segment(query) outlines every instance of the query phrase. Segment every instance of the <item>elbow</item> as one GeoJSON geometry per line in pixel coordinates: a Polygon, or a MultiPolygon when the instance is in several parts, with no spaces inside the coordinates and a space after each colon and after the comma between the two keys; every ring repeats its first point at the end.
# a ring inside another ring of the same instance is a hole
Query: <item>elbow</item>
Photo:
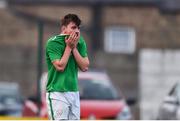
{"type": "Polygon", "coordinates": [[[81,71],[84,72],[88,71],[89,67],[89,62],[88,62],[85,67],[82,68],[81,71]]]}
{"type": "Polygon", "coordinates": [[[65,68],[66,67],[61,66],[57,66],[56,69],[56,70],[60,72],[64,72],[65,68]]]}
{"type": "Polygon", "coordinates": [[[54,61],[53,64],[56,70],[62,72],[64,72],[65,68],[65,64],[61,63],[58,61],[54,61]]]}
{"type": "Polygon", "coordinates": [[[64,72],[64,68],[55,68],[60,72],[64,72]]]}
{"type": "Polygon", "coordinates": [[[88,71],[88,67],[84,68],[82,68],[81,71],[84,72],[88,71]]]}

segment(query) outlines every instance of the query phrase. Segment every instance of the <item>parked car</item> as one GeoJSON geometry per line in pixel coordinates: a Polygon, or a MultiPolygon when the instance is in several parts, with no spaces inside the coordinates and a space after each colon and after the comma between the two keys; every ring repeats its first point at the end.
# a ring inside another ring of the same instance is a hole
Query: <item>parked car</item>
{"type": "Polygon", "coordinates": [[[19,89],[19,85],[16,83],[4,82],[0,82],[0,115],[3,116],[14,116],[18,117],[22,116],[23,103],[23,99],[19,89]]]}
{"type": "MultiPolygon", "coordinates": [[[[125,100],[122,94],[119,93],[114,87],[107,73],[103,72],[94,71],[90,71],[88,72],[80,72],[78,73],[79,85],[80,96],[81,114],[81,119],[121,119],[126,120],[131,119],[133,118],[130,109],[125,100]]],[[[47,109],[45,105],[45,94],[46,93],[42,94],[42,101],[41,116],[47,116],[47,109]]],[[[47,74],[46,72],[43,76],[41,81],[43,82],[42,93],[45,92],[45,83],[47,79],[47,74]]],[[[33,116],[31,110],[30,112],[31,107],[28,108],[26,104],[25,106],[26,110],[23,111],[31,113],[31,115],[28,115],[28,113],[23,113],[27,115],[23,115],[25,116],[33,116]]],[[[34,114],[36,114],[37,110],[37,106],[35,106],[36,104],[29,100],[27,102],[32,104],[35,110],[34,114]]]]}
{"type": "Polygon", "coordinates": [[[158,114],[157,119],[164,120],[180,120],[180,83],[176,83],[173,87],[169,93],[165,98],[162,103],[159,109],[159,113],[158,114]]]}

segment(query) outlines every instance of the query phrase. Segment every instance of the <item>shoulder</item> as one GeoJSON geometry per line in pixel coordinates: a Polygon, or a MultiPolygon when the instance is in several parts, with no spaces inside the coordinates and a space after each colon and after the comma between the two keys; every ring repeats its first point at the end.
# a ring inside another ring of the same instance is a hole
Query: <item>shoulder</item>
{"type": "Polygon", "coordinates": [[[47,41],[46,44],[52,43],[52,42],[56,41],[57,37],[58,36],[54,36],[50,37],[47,41]]]}
{"type": "Polygon", "coordinates": [[[61,39],[64,39],[60,36],[56,35],[57,36],[53,36],[47,40],[46,47],[49,46],[55,46],[62,45],[63,44],[63,40],[61,39]]]}
{"type": "Polygon", "coordinates": [[[81,44],[85,43],[85,41],[82,35],[81,35],[79,39],[79,44],[81,44]]]}

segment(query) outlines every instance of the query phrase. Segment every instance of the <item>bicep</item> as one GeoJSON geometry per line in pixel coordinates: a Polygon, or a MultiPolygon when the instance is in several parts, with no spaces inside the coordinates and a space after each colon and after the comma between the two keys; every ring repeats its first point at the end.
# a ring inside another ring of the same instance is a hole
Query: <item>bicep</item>
{"type": "Polygon", "coordinates": [[[61,58],[62,54],[61,49],[62,51],[62,49],[61,45],[56,44],[58,43],[52,42],[48,44],[47,49],[48,57],[50,58],[51,62],[52,62],[61,58]]]}
{"type": "Polygon", "coordinates": [[[84,40],[79,46],[79,50],[78,48],[80,55],[84,58],[86,58],[88,56],[87,53],[87,46],[84,40]]]}

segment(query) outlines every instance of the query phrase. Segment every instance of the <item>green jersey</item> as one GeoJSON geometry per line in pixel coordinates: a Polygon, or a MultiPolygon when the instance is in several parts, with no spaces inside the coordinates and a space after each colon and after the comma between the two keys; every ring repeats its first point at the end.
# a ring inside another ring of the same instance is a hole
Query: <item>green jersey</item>
{"type": "MultiPolygon", "coordinates": [[[[49,92],[63,92],[74,91],[78,91],[78,66],[72,53],[71,54],[68,61],[66,66],[63,72],[58,71],[53,65],[52,63],[53,61],[61,59],[64,53],[66,45],[65,40],[66,35],[57,35],[52,37],[47,41],[46,48],[46,61],[48,68],[48,77],[47,81],[46,90],[49,92]]],[[[87,57],[87,49],[86,44],[82,36],[81,36],[78,42],[77,47],[77,48],[79,52],[82,57],[87,57]]]]}

